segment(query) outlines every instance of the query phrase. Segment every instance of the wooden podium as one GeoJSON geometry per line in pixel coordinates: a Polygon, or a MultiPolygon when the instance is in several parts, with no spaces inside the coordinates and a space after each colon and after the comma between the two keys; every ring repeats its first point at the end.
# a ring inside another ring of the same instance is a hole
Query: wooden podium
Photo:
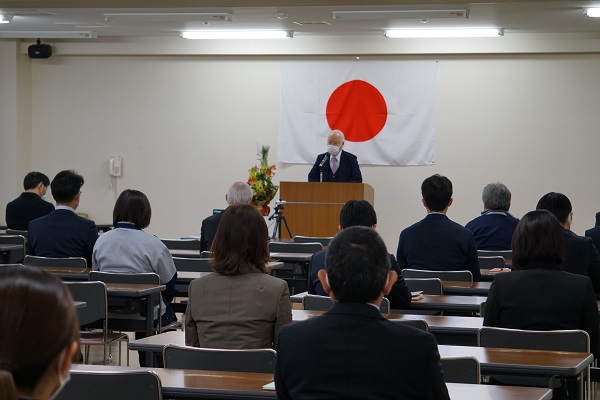
{"type": "MultiPolygon", "coordinates": [[[[286,201],[283,211],[292,235],[326,237],[335,235],[338,231],[340,209],[349,200],[368,200],[374,207],[374,191],[372,186],[362,183],[301,182],[280,182],[280,188],[279,199],[286,201]]],[[[281,226],[281,238],[289,238],[285,226],[281,226]]]]}

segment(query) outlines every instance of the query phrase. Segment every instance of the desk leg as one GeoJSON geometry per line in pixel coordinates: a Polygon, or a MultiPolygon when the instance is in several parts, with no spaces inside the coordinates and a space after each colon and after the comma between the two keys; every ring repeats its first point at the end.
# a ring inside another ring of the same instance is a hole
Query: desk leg
{"type": "MultiPolygon", "coordinates": [[[[146,303],[147,307],[146,314],[146,337],[152,336],[154,333],[154,300],[155,296],[151,294],[147,296],[147,300],[146,303]]],[[[155,367],[153,353],[150,351],[145,351],[144,354],[145,362],[147,367],[155,367]]]]}

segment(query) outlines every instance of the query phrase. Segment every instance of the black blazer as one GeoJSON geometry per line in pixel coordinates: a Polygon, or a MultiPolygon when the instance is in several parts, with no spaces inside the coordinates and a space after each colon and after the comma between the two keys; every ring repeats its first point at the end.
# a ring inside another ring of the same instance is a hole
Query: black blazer
{"type": "Polygon", "coordinates": [[[585,236],[588,237],[592,238],[594,244],[597,250],[600,249],[600,226],[597,226],[597,227],[589,229],[585,231],[585,236]]]}
{"type": "MultiPolygon", "coordinates": [[[[410,307],[411,301],[411,294],[406,284],[403,276],[396,260],[394,256],[390,254],[391,269],[397,272],[398,276],[398,280],[393,286],[389,294],[386,296],[390,302],[390,308],[395,309],[406,309],[410,307]]],[[[318,278],[318,271],[322,269],[326,269],[325,265],[326,257],[326,250],[319,251],[312,256],[309,267],[308,289],[308,293],[325,296],[329,295],[324,290],[318,278]]]]}
{"type": "Polygon", "coordinates": [[[279,399],[425,399],[445,400],[449,398],[439,360],[439,354],[434,336],[428,333],[406,325],[391,322],[382,316],[377,309],[368,304],[336,303],[333,308],[322,316],[284,326],[280,331],[276,345],[277,357],[275,373],[276,390],[279,399]]]}
{"type": "Polygon", "coordinates": [[[396,256],[401,269],[409,268],[414,269],[444,271],[469,270],[473,275],[474,281],[479,281],[481,277],[475,241],[472,233],[467,229],[452,221],[446,216],[442,214],[428,214],[424,219],[405,229],[401,232],[396,256]]]}
{"type": "MultiPolygon", "coordinates": [[[[330,160],[327,160],[323,166],[323,182],[349,182],[362,183],[362,177],[356,156],[343,150],[339,161],[339,165],[335,175],[332,173],[330,165],[330,160]]],[[[308,182],[320,182],[320,176],[319,165],[327,153],[318,154],[316,161],[308,175],[308,182]]]]}
{"type": "Polygon", "coordinates": [[[23,192],[19,197],[7,204],[5,216],[6,222],[9,229],[24,230],[28,230],[28,223],[32,220],[49,214],[54,210],[54,206],[50,203],[43,200],[40,196],[35,193],[29,192],[23,192]]]}
{"type": "Polygon", "coordinates": [[[565,271],[585,276],[589,276],[592,281],[595,293],[600,293],[600,255],[591,238],[584,236],[579,236],[567,229],[563,229],[563,239],[565,247],[565,259],[562,267],[565,271]]]}
{"type": "Polygon", "coordinates": [[[493,281],[487,298],[483,324],[485,326],[532,330],[547,330],[580,329],[584,330],[589,334],[591,351],[598,357],[600,349],[600,337],[598,307],[592,285],[589,278],[563,271],[557,266],[539,264],[532,265],[533,269],[515,270],[509,273],[498,274],[493,281]]]}
{"type": "Polygon", "coordinates": [[[29,223],[27,246],[27,254],[31,255],[49,257],[83,257],[87,260],[87,264],[91,269],[93,248],[98,237],[98,231],[94,221],[88,220],[77,215],[73,211],[62,209],[58,209],[46,216],[34,220],[29,223]]]}
{"type": "Polygon", "coordinates": [[[218,227],[221,219],[225,210],[220,213],[212,215],[203,220],[201,226],[200,238],[201,242],[201,251],[209,251],[215,236],[218,227]]]}

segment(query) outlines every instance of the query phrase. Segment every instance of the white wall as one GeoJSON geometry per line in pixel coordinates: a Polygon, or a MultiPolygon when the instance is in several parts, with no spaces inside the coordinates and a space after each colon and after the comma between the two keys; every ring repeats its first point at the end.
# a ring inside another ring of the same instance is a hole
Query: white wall
{"type": "MultiPolygon", "coordinates": [[[[80,209],[99,223],[110,222],[116,194],[127,187],[145,191],[153,206],[152,224],[147,230],[164,238],[198,234],[200,221],[214,209],[224,206],[224,195],[231,181],[247,179],[247,171],[255,162],[256,144],[270,144],[272,162],[276,161],[279,119],[279,61],[290,56],[273,54],[264,57],[243,55],[158,55],[152,56],[94,55],[94,42],[83,51],[71,49],[82,46],[77,42],[47,61],[35,60],[31,63],[31,168],[46,172],[51,178],[61,169],[74,168],[86,178],[80,209]],[[108,159],[112,155],[124,156],[124,176],[115,180],[118,188],[109,188],[108,159]]],[[[380,231],[390,251],[395,253],[399,231],[425,216],[419,189],[422,179],[434,173],[444,174],[453,181],[455,194],[449,217],[464,225],[481,211],[480,191],[486,183],[501,180],[513,193],[513,212],[517,217],[534,208],[538,199],[548,191],[561,191],[571,198],[574,208],[574,230],[580,234],[593,225],[595,212],[600,210],[600,188],[594,175],[600,165],[598,157],[600,116],[596,108],[600,101],[600,57],[595,49],[586,54],[457,54],[403,55],[391,47],[370,59],[426,58],[439,60],[437,112],[436,166],[422,167],[362,167],[364,181],[374,186],[380,231]]],[[[276,180],[305,180],[310,165],[278,165],[276,180]]],[[[110,52],[99,42],[98,53],[110,52]]],[[[1,194],[11,199],[19,192],[1,194]]],[[[293,59],[312,59],[308,55],[293,59]]]]}

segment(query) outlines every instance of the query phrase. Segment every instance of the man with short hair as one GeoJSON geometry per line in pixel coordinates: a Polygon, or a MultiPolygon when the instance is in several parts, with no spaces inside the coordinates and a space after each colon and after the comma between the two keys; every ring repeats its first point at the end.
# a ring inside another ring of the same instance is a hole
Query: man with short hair
{"type": "MultiPolygon", "coordinates": [[[[350,200],[341,209],[340,213],[338,231],[353,226],[363,226],[375,229],[377,222],[377,216],[375,211],[371,204],[365,200],[350,200]]],[[[398,279],[387,296],[391,309],[405,309],[409,307],[411,302],[411,294],[405,282],[395,257],[389,253],[391,267],[398,275],[398,279]]],[[[320,282],[318,276],[318,271],[322,269],[326,269],[326,249],[316,253],[312,256],[309,268],[308,290],[308,294],[327,295],[320,282]]]]}
{"type": "Polygon", "coordinates": [[[98,237],[98,231],[94,222],[81,217],[74,213],[80,202],[81,192],[80,190],[84,183],[84,178],[72,170],[66,170],[58,173],[52,181],[51,186],[51,191],[57,205],[55,210],[48,215],[34,220],[29,223],[29,231],[27,245],[27,254],[46,257],[82,257],[86,259],[88,267],[92,267],[92,254],[94,245],[98,237]]]}
{"type": "Polygon", "coordinates": [[[362,183],[362,176],[356,156],[346,151],[342,151],[345,141],[344,134],[338,130],[333,130],[329,135],[327,141],[327,152],[318,155],[316,161],[308,175],[308,182],[319,182],[321,175],[320,173],[322,169],[322,182],[351,182],[362,183]]]}
{"type": "MultiPolygon", "coordinates": [[[[209,251],[215,236],[219,224],[224,211],[210,216],[202,221],[200,236],[201,246],[201,251],[209,251]]],[[[228,205],[229,206],[237,204],[249,204],[252,199],[252,188],[245,182],[237,181],[230,186],[226,195],[225,194],[225,199],[228,205]]]]}
{"type": "Polygon", "coordinates": [[[571,203],[567,196],[561,193],[551,192],[543,196],[537,203],[536,210],[544,209],[549,211],[556,216],[563,229],[563,237],[565,249],[565,259],[561,268],[565,271],[589,277],[592,281],[595,293],[600,293],[600,255],[591,238],[584,236],[579,236],[570,230],[573,216],[571,203]]]}
{"type": "Polygon", "coordinates": [[[327,252],[327,271],[319,270],[319,278],[323,287],[334,303],[333,308],[321,316],[287,325],[280,330],[276,346],[277,358],[275,372],[275,384],[278,399],[318,399],[322,398],[357,399],[428,399],[442,400],[449,399],[439,359],[439,354],[434,336],[410,326],[389,321],[378,311],[383,298],[390,291],[397,278],[396,272],[390,270],[389,256],[384,242],[374,229],[361,226],[354,226],[342,230],[332,239],[327,252]]]}
{"type": "Polygon", "coordinates": [[[473,234],[476,244],[478,250],[511,250],[511,242],[514,231],[519,221],[508,212],[511,204],[511,193],[505,185],[499,182],[495,182],[485,186],[482,193],[482,198],[484,209],[480,216],[467,223],[466,228],[470,230],[473,234]]]}
{"type": "Polygon", "coordinates": [[[397,259],[402,270],[408,268],[422,270],[447,271],[467,270],[471,271],[474,281],[479,281],[481,277],[476,246],[472,233],[467,229],[452,221],[446,216],[448,209],[452,203],[452,183],[448,178],[436,174],[424,180],[421,186],[422,202],[427,211],[427,216],[422,220],[403,230],[400,235],[397,253],[397,259]]]}
{"type": "Polygon", "coordinates": [[[16,199],[7,204],[5,217],[8,228],[18,230],[27,230],[30,221],[50,213],[54,210],[54,206],[43,199],[50,184],[49,178],[44,173],[34,171],[28,173],[23,180],[24,192],[16,199]]]}

